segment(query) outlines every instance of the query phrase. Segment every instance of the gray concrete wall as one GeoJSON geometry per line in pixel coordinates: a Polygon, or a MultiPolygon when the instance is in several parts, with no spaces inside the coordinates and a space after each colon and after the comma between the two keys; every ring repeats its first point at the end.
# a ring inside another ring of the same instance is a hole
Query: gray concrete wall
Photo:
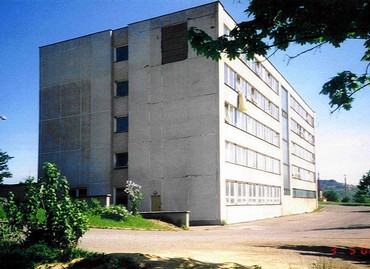
{"type": "Polygon", "coordinates": [[[190,220],[219,221],[218,152],[218,63],[197,56],[189,44],[188,59],[181,61],[161,65],[161,27],[188,21],[188,27],[197,26],[213,35],[217,34],[217,3],[129,25],[128,29],[129,43],[129,79],[130,83],[129,106],[129,178],[143,186],[144,199],[141,206],[141,211],[149,211],[151,207],[151,196],[155,191],[161,196],[162,210],[169,211],[190,211],[190,220]]]}
{"type": "Polygon", "coordinates": [[[110,179],[112,160],[111,152],[112,108],[112,64],[111,31],[105,31],[99,33],[47,46],[40,48],[40,112],[39,165],[47,161],[58,164],[62,174],[66,176],[72,187],[88,187],[88,195],[102,195],[110,192],[110,179]]]}

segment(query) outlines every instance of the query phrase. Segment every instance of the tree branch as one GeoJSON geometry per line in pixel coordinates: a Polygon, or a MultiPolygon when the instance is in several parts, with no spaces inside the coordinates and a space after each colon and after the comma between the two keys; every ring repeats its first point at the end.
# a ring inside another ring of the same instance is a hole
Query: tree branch
{"type": "MultiPolygon", "coordinates": [[[[351,93],[348,97],[350,97],[362,89],[370,85],[370,81],[369,83],[365,84],[351,93]]],[[[336,107],[333,111],[329,112],[332,114],[343,106],[342,104],[341,104],[337,106],[337,109],[336,107]]]]}
{"type": "Polygon", "coordinates": [[[299,53],[293,56],[291,56],[287,54],[286,54],[289,59],[288,62],[288,65],[290,60],[298,57],[303,54],[318,48],[327,43],[327,41],[325,42],[323,42],[313,47],[299,53]]]}

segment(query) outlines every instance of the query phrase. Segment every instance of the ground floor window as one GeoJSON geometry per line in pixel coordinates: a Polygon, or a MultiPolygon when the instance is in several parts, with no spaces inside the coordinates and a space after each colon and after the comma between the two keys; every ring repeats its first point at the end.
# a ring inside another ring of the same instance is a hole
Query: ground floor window
{"type": "Polygon", "coordinates": [[[293,198],[307,198],[316,199],[316,191],[306,190],[298,189],[294,189],[293,187],[293,198]]]}
{"type": "Polygon", "coordinates": [[[83,198],[87,197],[87,188],[71,188],[69,191],[70,197],[75,198],[83,198]]]}
{"type": "Polygon", "coordinates": [[[126,207],[127,207],[128,203],[128,196],[126,192],[124,187],[116,187],[114,191],[115,196],[114,197],[115,201],[113,202],[117,205],[122,205],[126,207]]]}
{"type": "Polygon", "coordinates": [[[281,187],[243,182],[227,180],[226,183],[226,205],[236,205],[273,204],[281,204],[281,187]]]}

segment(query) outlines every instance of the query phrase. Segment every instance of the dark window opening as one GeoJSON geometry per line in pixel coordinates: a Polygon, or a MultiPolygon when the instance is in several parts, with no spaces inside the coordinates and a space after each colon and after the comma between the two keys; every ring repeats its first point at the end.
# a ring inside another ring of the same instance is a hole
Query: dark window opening
{"type": "Polygon", "coordinates": [[[115,164],[115,168],[124,168],[128,167],[128,154],[127,152],[125,153],[117,153],[115,157],[116,157],[115,164]]]}
{"type": "Polygon", "coordinates": [[[128,132],[128,117],[119,117],[121,118],[116,118],[116,131],[117,133],[121,133],[128,132]]]}
{"type": "Polygon", "coordinates": [[[75,189],[71,189],[69,190],[69,194],[71,198],[86,198],[87,196],[87,188],[79,188],[75,189]]]}
{"type": "Polygon", "coordinates": [[[115,48],[115,62],[125,61],[128,60],[128,46],[121,46],[123,47],[119,47],[115,48]]]}
{"type": "Polygon", "coordinates": [[[125,191],[124,192],[125,188],[116,188],[116,205],[122,205],[126,207],[127,207],[128,203],[128,196],[126,192],[125,191]]]}
{"type": "Polygon", "coordinates": [[[186,38],[187,28],[187,22],[179,24],[165,27],[161,29],[162,35],[161,41],[162,55],[162,64],[165,64],[178,61],[184,60],[187,58],[188,50],[188,42],[186,38]]]}
{"type": "Polygon", "coordinates": [[[128,94],[129,86],[128,81],[122,81],[120,82],[116,82],[116,96],[128,96],[128,94]]]}

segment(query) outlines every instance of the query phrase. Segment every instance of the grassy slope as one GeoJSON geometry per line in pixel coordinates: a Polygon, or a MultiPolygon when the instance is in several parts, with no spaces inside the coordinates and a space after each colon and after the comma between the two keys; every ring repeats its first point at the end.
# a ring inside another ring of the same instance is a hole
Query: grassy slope
{"type": "Polygon", "coordinates": [[[89,215],[89,226],[93,228],[106,228],[125,229],[148,230],[180,230],[174,226],[160,221],[152,220],[145,219],[140,216],[130,216],[124,221],[117,221],[109,219],[102,218],[101,216],[95,215],[89,215]]]}

